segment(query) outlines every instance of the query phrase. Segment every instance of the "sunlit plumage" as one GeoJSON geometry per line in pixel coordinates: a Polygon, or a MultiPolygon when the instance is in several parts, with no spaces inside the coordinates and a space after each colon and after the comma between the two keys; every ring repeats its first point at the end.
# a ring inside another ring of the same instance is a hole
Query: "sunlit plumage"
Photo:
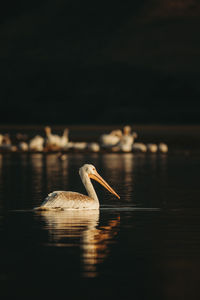
{"type": "Polygon", "coordinates": [[[94,166],[90,164],[84,164],[79,170],[79,174],[89,196],[75,192],[69,191],[55,191],[49,194],[45,199],[41,206],[34,209],[40,210],[59,209],[99,209],[99,201],[97,195],[91,182],[91,178],[97,181],[113,194],[119,198],[121,198],[118,195],[108,184],[97,172],[94,166]]]}
{"type": "Polygon", "coordinates": [[[118,144],[119,143],[122,136],[122,131],[120,130],[115,130],[113,131],[108,134],[102,134],[100,137],[100,143],[103,148],[109,148],[114,146],[118,144]]]}
{"type": "Polygon", "coordinates": [[[163,143],[159,143],[158,148],[159,152],[166,153],[168,152],[168,148],[167,144],[163,143]]]}
{"type": "Polygon", "coordinates": [[[126,152],[131,152],[132,150],[133,145],[135,137],[136,139],[137,137],[137,133],[135,132],[131,132],[131,127],[127,125],[128,126],[124,126],[123,131],[123,135],[118,145],[117,144],[117,149],[118,147],[119,151],[126,152]]]}
{"type": "Polygon", "coordinates": [[[133,152],[143,152],[143,153],[147,152],[147,147],[144,143],[136,142],[137,143],[133,143],[133,148],[132,146],[133,152]]]}
{"type": "Polygon", "coordinates": [[[38,135],[35,136],[35,137],[30,140],[29,145],[29,149],[32,151],[43,151],[44,145],[44,138],[42,136],[38,135]]]}
{"type": "Polygon", "coordinates": [[[158,146],[156,144],[150,143],[148,144],[147,145],[147,151],[152,153],[156,153],[158,149],[158,146]]]}
{"type": "Polygon", "coordinates": [[[62,136],[60,136],[56,134],[52,134],[51,128],[48,126],[46,127],[45,128],[46,137],[45,140],[45,145],[46,149],[51,150],[63,149],[67,148],[69,140],[68,135],[69,135],[69,131],[68,128],[65,128],[62,136]]]}
{"type": "Polygon", "coordinates": [[[95,152],[99,152],[100,150],[100,145],[99,144],[95,142],[92,142],[87,144],[87,149],[90,151],[95,152]]]}

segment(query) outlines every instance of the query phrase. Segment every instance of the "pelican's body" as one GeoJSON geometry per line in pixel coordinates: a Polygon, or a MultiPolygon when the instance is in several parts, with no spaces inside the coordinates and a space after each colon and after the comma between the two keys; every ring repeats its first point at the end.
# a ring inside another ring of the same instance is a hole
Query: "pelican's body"
{"type": "Polygon", "coordinates": [[[122,139],[121,140],[117,146],[118,146],[120,151],[125,152],[130,152],[132,151],[132,147],[134,142],[134,135],[128,134],[130,135],[123,135],[122,139]]]}
{"type": "Polygon", "coordinates": [[[102,134],[100,137],[100,142],[101,146],[105,148],[109,148],[114,146],[118,144],[119,143],[122,136],[122,131],[120,130],[115,130],[113,131],[108,134],[102,134]]]}
{"type": "Polygon", "coordinates": [[[79,174],[89,196],[75,192],[67,191],[55,191],[49,194],[45,199],[41,206],[35,209],[47,210],[50,209],[99,209],[99,201],[96,193],[90,179],[93,179],[97,181],[119,198],[119,197],[116,193],[97,172],[94,166],[89,164],[84,164],[79,170],[79,174]]]}
{"type": "Polygon", "coordinates": [[[142,153],[147,152],[147,146],[143,143],[139,143],[137,142],[133,144],[133,151],[136,152],[144,152],[142,153]]]}
{"type": "Polygon", "coordinates": [[[0,147],[2,150],[11,151],[12,151],[12,145],[13,147],[9,134],[5,134],[3,137],[2,144],[1,142],[1,147],[0,147]]]}
{"type": "Polygon", "coordinates": [[[0,146],[2,144],[4,137],[1,133],[0,136],[0,146]]]}
{"type": "Polygon", "coordinates": [[[158,146],[156,144],[150,143],[148,144],[147,145],[147,151],[152,153],[156,153],[158,149],[158,146]]]}
{"type": "Polygon", "coordinates": [[[52,150],[63,149],[67,148],[67,147],[69,140],[68,136],[69,132],[68,128],[65,128],[62,136],[60,136],[56,134],[52,134],[51,129],[52,128],[48,127],[49,126],[45,127],[46,137],[45,141],[45,145],[48,150],[52,150]]]}
{"type": "Polygon", "coordinates": [[[166,153],[168,152],[168,148],[167,144],[163,143],[159,143],[158,148],[159,152],[166,153]]]}
{"type": "Polygon", "coordinates": [[[68,128],[65,128],[63,134],[60,138],[60,147],[63,149],[67,148],[69,141],[69,136],[68,138],[69,132],[68,128]]]}
{"type": "Polygon", "coordinates": [[[85,142],[74,142],[73,145],[73,149],[76,150],[86,150],[87,148],[87,143],[85,142]]]}
{"type": "Polygon", "coordinates": [[[54,191],[47,196],[45,200],[42,204],[42,207],[45,209],[51,208],[58,209],[98,209],[99,207],[99,201],[88,196],[80,193],[69,191],[54,191]]]}
{"type": "Polygon", "coordinates": [[[18,145],[19,150],[24,151],[28,151],[29,147],[28,143],[27,143],[23,141],[21,141],[18,145]]]}
{"type": "Polygon", "coordinates": [[[118,144],[114,147],[111,149],[114,151],[130,152],[132,151],[132,147],[134,142],[134,139],[137,138],[137,133],[135,132],[131,132],[131,127],[127,125],[128,126],[124,126],[123,130],[123,134],[118,144]]]}
{"type": "Polygon", "coordinates": [[[45,128],[46,137],[45,140],[45,148],[48,150],[55,150],[60,149],[60,136],[55,134],[52,134],[51,128],[48,126],[46,127],[45,128]]]}
{"type": "Polygon", "coordinates": [[[42,136],[38,135],[35,136],[35,137],[30,140],[29,145],[29,149],[32,151],[43,151],[44,145],[44,138],[42,136]]]}

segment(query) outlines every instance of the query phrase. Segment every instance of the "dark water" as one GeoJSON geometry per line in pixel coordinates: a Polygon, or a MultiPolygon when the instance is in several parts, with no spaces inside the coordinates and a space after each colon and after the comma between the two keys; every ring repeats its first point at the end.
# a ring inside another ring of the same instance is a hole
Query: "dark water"
{"type": "Polygon", "coordinates": [[[171,154],[166,155],[118,154],[68,154],[66,161],[59,161],[56,154],[0,154],[0,236],[1,240],[0,255],[0,297],[13,296],[35,297],[40,298],[56,294],[57,299],[109,299],[159,299],[200,299],[200,219],[199,215],[200,201],[200,186],[199,181],[200,159],[199,155],[171,154]],[[94,183],[101,205],[100,212],[34,212],[32,208],[39,205],[47,194],[54,190],[71,190],[86,193],[78,175],[78,167],[88,162],[94,164],[101,175],[121,196],[120,201],[96,183],[94,183]]]}

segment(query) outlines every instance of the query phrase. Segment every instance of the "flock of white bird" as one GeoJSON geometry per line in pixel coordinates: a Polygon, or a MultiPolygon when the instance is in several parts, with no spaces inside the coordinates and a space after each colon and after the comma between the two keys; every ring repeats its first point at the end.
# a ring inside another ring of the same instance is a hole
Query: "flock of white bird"
{"type": "MultiPolygon", "coordinates": [[[[38,135],[27,141],[24,134],[18,133],[16,136],[15,142],[13,142],[8,134],[0,134],[0,151],[9,151],[13,152],[20,151],[27,152],[25,151],[36,152],[68,151],[72,150],[77,151],[82,151],[99,152],[103,150],[111,152],[131,152],[154,153],[158,152],[163,153],[168,153],[168,148],[167,144],[162,142],[158,144],[154,143],[149,143],[135,142],[138,136],[137,133],[132,131],[131,127],[127,125],[123,127],[123,130],[119,129],[114,130],[108,133],[102,134],[99,138],[99,142],[74,142],[69,140],[69,132],[68,128],[65,128],[62,135],[53,134],[51,128],[48,126],[44,128],[45,133],[45,137],[38,135]]],[[[59,157],[62,159],[62,156],[59,157]]]]}

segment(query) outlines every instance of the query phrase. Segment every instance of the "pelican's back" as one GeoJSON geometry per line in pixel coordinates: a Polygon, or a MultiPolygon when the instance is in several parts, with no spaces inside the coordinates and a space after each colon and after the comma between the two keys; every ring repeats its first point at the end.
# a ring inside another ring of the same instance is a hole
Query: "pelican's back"
{"type": "Polygon", "coordinates": [[[54,191],[47,196],[41,206],[36,208],[36,210],[40,210],[59,209],[98,209],[99,207],[99,203],[90,197],[76,192],[68,191],[54,191]]]}

